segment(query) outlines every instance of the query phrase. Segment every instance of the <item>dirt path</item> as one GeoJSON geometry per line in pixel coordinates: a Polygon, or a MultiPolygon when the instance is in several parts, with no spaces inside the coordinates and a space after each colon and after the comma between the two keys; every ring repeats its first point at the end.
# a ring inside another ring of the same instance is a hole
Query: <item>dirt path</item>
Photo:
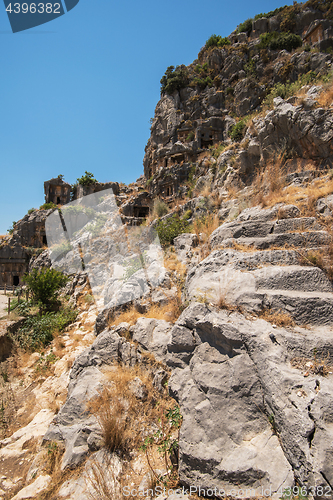
{"type": "Polygon", "coordinates": [[[7,312],[6,309],[8,305],[8,295],[4,295],[4,293],[2,290],[0,293],[0,317],[4,316],[7,312]]]}

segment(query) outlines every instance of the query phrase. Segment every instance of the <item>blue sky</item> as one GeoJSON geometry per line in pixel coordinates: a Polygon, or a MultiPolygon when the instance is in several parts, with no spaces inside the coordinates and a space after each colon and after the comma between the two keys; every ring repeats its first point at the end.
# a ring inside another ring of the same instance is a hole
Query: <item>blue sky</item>
{"type": "Polygon", "coordinates": [[[0,234],[5,234],[12,222],[21,219],[31,207],[39,207],[44,201],[43,182],[62,173],[71,184],[88,169],[100,181],[134,182],[143,172],[142,161],[150,130],[150,121],[160,94],[160,80],[168,65],[190,64],[212,33],[227,36],[241,22],[258,13],[272,10],[291,1],[265,0],[236,0],[232,2],[211,0],[207,3],[197,0],[168,1],[150,0],[114,2],[110,0],[81,0],[75,8],[65,15],[47,24],[16,34],[12,33],[2,0],[0,0],[0,64],[1,70],[0,145],[1,178],[0,187],[0,234]]]}

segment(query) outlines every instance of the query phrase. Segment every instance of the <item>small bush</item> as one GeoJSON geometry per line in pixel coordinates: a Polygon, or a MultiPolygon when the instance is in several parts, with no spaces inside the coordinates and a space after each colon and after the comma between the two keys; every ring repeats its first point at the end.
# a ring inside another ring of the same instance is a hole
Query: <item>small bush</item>
{"type": "Polygon", "coordinates": [[[294,49],[302,46],[302,40],[300,36],[292,33],[288,33],[284,32],[282,33],[274,32],[266,33],[260,35],[260,42],[257,48],[261,49],[268,48],[272,50],[286,50],[290,52],[294,49]]]}
{"type": "Polygon", "coordinates": [[[153,214],[154,218],[160,218],[169,213],[169,209],[167,205],[163,200],[157,199],[154,202],[153,210],[153,214]]]}
{"type": "Polygon", "coordinates": [[[246,32],[247,32],[248,35],[250,35],[252,28],[253,19],[251,18],[249,18],[239,25],[237,29],[237,33],[246,32]]]}
{"type": "Polygon", "coordinates": [[[223,47],[231,44],[230,40],[226,37],[222,37],[219,35],[213,34],[206,42],[205,47],[206,49],[215,47],[219,47],[221,48],[223,47]]]}
{"type": "Polygon", "coordinates": [[[156,226],[156,230],[158,234],[161,244],[165,246],[165,245],[172,244],[174,239],[181,234],[189,231],[190,225],[185,217],[180,218],[179,215],[174,215],[167,220],[159,221],[156,226]]]}
{"type": "Polygon", "coordinates": [[[295,95],[303,86],[308,84],[313,83],[319,78],[316,73],[312,71],[307,73],[300,76],[296,82],[279,83],[273,86],[270,92],[263,102],[263,104],[269,107],[273,106],[273,98],[280,97],[284,99],[295,95]]]}
{"type": "Polygon", "coordinates": [[[24,275],[23,280],[29,287],[32,292],[34,301],[41,305],[41,309],[46,309],[54,306],[57,302],[60,289],[65,286],[69,279],[69,278],[59,271],[52,269],[43,268],[42,270],[35,269],[29,274],[24,275]]]}
{"type": "Polygon", "coordinates": [[[57,208],[57,205],[52,202],[48,203],[46,203],[40,206],[40,210],[46,210],[53,209],[57,208]]]}
{"type": "Polygon", "coordinates": [[[197,87],[201,90],[204,90],[208,85],[208,87],[212,87],[213,85],[213,81],[210,76],[208,76],[204,78],[194,78],[191,83],[192,88],[193,87],[197,87]]]}
{"type": "Polygon", "coordinates": [[[185,65],[175,66],[169,66],[166,71],[164,75],[160,81],[161,85],[161,94],[166,93],[172,95],[176,90],[180,90],[186,87],[189,81],[188,76],[188,71],[185,65]]]}
{"type": "Polygon", "coordinates": [[[89,186],[96,183],[97,181],[94,177],[94,176],[91,172],[85,171],[85,173],[82,177],[77,179],[78,184],[82,185],[83,186],[89,186]]]}
{"type": "Polygon", "coordinates": [[[15,221],[12,222],[12,227],[11,227],[6,231],[10,234],[13,234],[15,227],[15,226],[17,222],[15,221]]]}
{"type": "Polygon", "coordinates": [[[29,209],[27,213],[28,215],[32,214],[35,210],[35,208],[30,208],[32,209],[29,209]]]}
{"type": "Polygon", "coordinates": [[[243,138],[245,134],[245,132],[246,126],[243,120],[240,120],[240,121],[230,128],[228,134],[232,140],[236,142],[240,142],[243,138]]]}
{"type": "Polygon", "coordinates": [[[276,15],[287,7],[287,5],[285,5],[285,6],[277,8],[274,10],[267,13],[262,13],[255,15],[254,20],[256,20],[262,18],[267,18],[267,19],[271,17],[276,16],[276,15]]]}
{"type": "Polygon", "coordinates": [[[20,347],[27,350],[34,351],[46,346],[52,342],[54,333],[61,331],[75,320],[77,316],[77,312],[65,307],[62,311],[55,313],[47,312],[47,314],[28,317],[22,327],[13,335],[13,339],[18,343],[20,347]]]}

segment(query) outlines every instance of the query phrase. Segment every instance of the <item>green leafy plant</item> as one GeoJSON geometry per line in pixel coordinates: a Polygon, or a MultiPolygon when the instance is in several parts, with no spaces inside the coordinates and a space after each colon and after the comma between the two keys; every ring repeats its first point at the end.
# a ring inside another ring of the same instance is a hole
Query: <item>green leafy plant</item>
{"type": "Polygon", "coordinates": [[[208,87],[212,87],[213,85],[213,81],[210,76],[206,76],[205,78],[194,78],[191,82],[191,87],[197,87],[201,90],[204,90],[208,85],[208,87]]]}
{"type": "Polygon", "coordinates": [[[7,231],[9,234],[13,234],[15,227],[15,226],[17,222],[15,220],[14,222],[13,220],[12,225],[7,231]]]}
{"type": "Polygon", "coordinates": [[[253,59],[249,59],[248,64],[247,62],[244,66],[244,69],[247,75],[247,77],[252,77],[256,76],[256,68],[255,63],[253,59]]]}
{"type": "Polygon", "coordinates": [[[78,184],[84,186],[89,186],[93,184],[97,183],[97,181],[94,177],[94,176],[91,172],[85,171],[85,173],[82,177],[77,179],[78,184]]]}
{"type": "Polygon", "coordinates": [[[277,97],[281,97],[285,99],[294,95],[305,85],[312,84],[318,80],[318,76],[313,70],[307,73],[300,76],[297,81],[294,82],[278,83],[271,88],[270,92],[264,100],[263,104],[269,107],[273,106],[273,99],[277,97]]]}
{"type": "Polygon", "coordinates": [[[45,356],[41,355],[36,364],[35,369],[36,373],[42,374],[48,371],[51,366],[59,359],[54,353],[52,348],[51,347],[50,353],[45,356]]]}
{"type": "Polygon", "coordinates": [[[245,134],[246,125],[244,121],[242,119],[233,126],[229,129],[228,134],[232,140],[236,142],[240,142],[243,138],[245,134]]]}
{"type": "Polygon", "coordinates": [[[153,210],[153,214],[154,218],[158,217],[159,218],[169,213],[169,208],[167,204],[162,200],[160,199],[156,199],[154,202],[153,210]]]}
{"type": "Polygon", "coordinates": [[[282,32],[282,33],[277,32],[273,32],[265,33],[260,35],[260,42],[257,48],[261,49],[268,48],[272,50],[286,50],[290,52],[298,47],[302,46],[302,39],[300,36],[293,33],[282,32]]]}
{"type": "Polygon", "coordinates": [[[163,246],[168,245],[173,243],[174,238],[181,234],[189,231],[190,227],[188,220],[184,217],[180,218],[178,214],[174,214],[173,216],[165,220],[161,220],[157,222],[156,228],[160,241],[163,246]]]}
{"type": "Polygon", "coordinates": [[[195,138],[195,135],[193,131],[191,131],[186,138],[186,142],[190,142],[194,140],[193,139],[195,138]]]}
{"type": "Polygon", "coordinates": [[[220,155],[224,150],[226,148],[226,144],[225,144],[221,142],[218,144],[213,146],[209,146],[209,148],[213,157],[217,160],[220,155]]]}
{"type": "Polygon", "coordinates": [[[222,48],[223,47],[231,44],[230,40],[226,37],[222,37],[219,35],[214,34],[206,41],[205,48],[207,49],[211,48],[216,47],[222,48]]]}
{"type": "Polygon", "coordinates": [[[144,259],[142,255],[141,254],[131,258],[130,258],[126,266],[125,272],[123,278],[125,281],[127,280],[138,271],[144,268],[144,259]]]}
{"type": "Polygon", "coordinates": [[[275,16],[285,9],[287,6],[286,4],[285,6],[276,8],[276,9],[267,13],[262,13],[255,15],[254,20],[256,20],[262,18],[269,18],[275,16]]]}
{"type": "Polygon", "coordinates": [[[72,323],[76,318],[78,313],[70,308],[63,308],[62,310],[56,313],[52,312],[48,312],[44,314],[40,314],[35,316],[31,316],[27,318],[24,324],[17,332],[12,334],[13,340],[22,348],[30,351],[34,351],[46,346],[52,342],[54,333],[63,331],[65,327],[72,323]]]}
{"type": "Polygon", "coordinates": [[[84,227],[84,231],[88,231],[92,237],[96,237],[100,235],[104,229],[105,225],[105,224],[108,219],[109,218],[107,214],[99,213],[98,212],[92,222],[84,227]]]}
{"type": "Polygon", "coordinates": [[[185,65],[175,66],[169,66],[160,81],[161,85],[161,94],[166,93],[172,95],[176,90],[180,90],[186,87],[189,82],[188,74],[188,70],[185,65]]]}
{"type": "Polygon", "coordinates": [[[239,25],[237,29],[237,33],[246,32],[247,32],[248,35],[250,35],[252,28],[253,19],[251,18],[249,18],[239,25]]]}
{"type": "Polygon", "coordinates": [[[27,214],[29,215],[35,211],[35,208],[32,208],[28,210],[27,214]]]}
{"type": "Polygon", "coordinates": [[[53,209],[57,208],[57,205],[52,202],[48,202],[50,203],[46,203],[40,206],[40,210],[46,210],[53,209]]]}
{"type": "Polygon", "coordinates": [[[177,470],[175,464],[178,463],[178,454],[179,432],[182,422],[182,417],[179,406],[175,405],[175,406],[164,411],[163,410],[159,419],[159,428],[152,436],[147,436],[141,448],[146,454],[148,464],[158,483],[163,483],[166,487],[171,481],[175,481],[177,477],[177,470]],[[149,451],[155,442],[158,444],[158,452],[163,456],[167,473],[167,477],[163,477],[157,474],[151,464],[149,456],[149,451]],[[178,431],[177,436],[174,436],[174,431],[178,431]]]}
{"type": "Polygon", "coordinates": [[[34,268],[31,273],[24,275],[23,280],[28,286],[32,293],[34,302],[40,305],[40,310],[46,310],[56,305],[58,301],[58,297],[61,288],[65,286],[69,279],[69,278],[59,271],[52,269],[44,268],[40,270],[34,268]]]}

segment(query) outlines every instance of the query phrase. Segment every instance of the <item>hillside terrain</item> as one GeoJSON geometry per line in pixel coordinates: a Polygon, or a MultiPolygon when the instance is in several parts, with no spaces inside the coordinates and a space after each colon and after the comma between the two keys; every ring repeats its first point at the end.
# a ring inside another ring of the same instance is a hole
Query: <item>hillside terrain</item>
{"type": "Polygon", "coordinates": [[[163,500],[210,498],[298,498],[333,499],[333,63],[333,3],[326,0],[308,0],[245,20],[228,38],[213,34],[190,66],[168,67],[161,81],[161,97],[156,107],[144,159],[144,174],[133,184],[99,183],[89,171],[72,187],[60,176],[45,182],[45,204],[24,216],[0,242],[0,286],[3,290],[1,305],[10,295],[12,312],[0,312],[0,498],[17,500],[26,498],[64,500],[157,498],[163,500]]]}

